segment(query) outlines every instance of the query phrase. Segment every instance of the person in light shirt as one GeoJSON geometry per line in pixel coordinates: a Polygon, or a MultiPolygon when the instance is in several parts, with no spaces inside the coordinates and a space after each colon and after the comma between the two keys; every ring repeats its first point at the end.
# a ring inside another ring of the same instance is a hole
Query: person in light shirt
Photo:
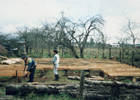
{"type": "Polygon", "coordinates": [[[58,71],[57,72],[59,65],[60,59],[58,53],[58,51],[56,50],[53,51],[54,56],[53,60],[50,61],[55,65],[53,66],[55,77],[54,81],[58,81],[59,78],[58,71]]]}

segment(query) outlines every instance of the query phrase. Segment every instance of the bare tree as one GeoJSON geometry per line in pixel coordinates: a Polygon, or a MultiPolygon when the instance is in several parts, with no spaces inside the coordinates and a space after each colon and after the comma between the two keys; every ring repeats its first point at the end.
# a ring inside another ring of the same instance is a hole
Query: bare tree
{"type": "MultiPolygon", "coordinates": [[[[48,56],[51,57],[51,47],[55,45],[54,44],[58,43],[56,42],[55,41],[55,33],[54,35],[55,31],[54,33],[54,28],[51,26],[47,24],[42,28],[42,30],[41,34],[42,40],[43,40],[45,44],[48,49],[48,56]]],[[[56,48],[55,47],[55,49],[56,49],[56,48]]]]}
{"type": "Polygon", "coordinates": [[[84,58],[84,54],[83,56],[85,45],[87,42],[87,40],[93,30],[98,32],[101,33],[101,29],[100,31],[101,26],[105,25],[104,24],[104,21],[102,17],[103,16],[97,15],[95,16],[94,16],[90,18],[84,22],[81,21],[81,23],[79,25],[82,30],[81,29],[82,32],[79,36],[78,34],[79,40],[75,38],[75,40],[79,46],[80,52],[81,59],[82,58],[84,58]]]}
{"type": "Polygon", "coordinates": [[[127,26],[125,26],[125,29],[123,31],[128,34],[129,38],[133,40],[133,48],[135,49],[136,46],[135,45],[136,40],[138,40],[138,36],[135,31],[136,28],[137,30],[138,26],[135,22],[133,22],[128,18],[126,16],[127,22],[127,26]]]}
{"type": "Polygon", "coordinates": [[[106,45],[107,40],[108,38],[104,33],[100,31],[99,33],[101,34],[99,35],[101,39],[100,38],[101,42],[101,46],[103,53],[102,51],[103,57],[104,59],[104,52],[106,45]]]}
{"type": "Polygon", "coordinates": [[[41,31],[37,28],[33,29],[32,30],[33,36],[32,45],[35,51],[36,49],[37,53],[37,59],[39,56],[39,51],[43,48],[44,42],[42,39],[41,33],[43,32],[41,31]]]}
{"type": "Polygon", "coordinates": [[[6,43],[6,41],[7,37],[11,34],[5,34],[1,32],[0,35],[0,44],[6,43]]]}
{"type": "Polygon", "coordinates": [[[55,27],[55,39],[57,43],[66,47],[70,49],[75,57],[78,58],[79,58],[76,52],[75,47],[75,42],[76,44],[75,39],[75,37],[74,37],[76,30],[76,24],[72,22],[68,19],[64,17],[63,17],[59,20],[58,21],[55,27]]]}
{"type": "Polygon", "coordinates": [[[17,33],[19,36],[21,41],[25,41],[27,53],[28,53],[28,46],[29,48],[31,44],[30,40],[31,38],[29,34],[29,30],[26,26],[25,29],[23,29],[17,28],[17,33]]]}
{"type": "Polygon", "coordinates": [[[127,48],[128,50],[128,43],[127,45],[129,38],[128,36],[124,36],[122,33],[121,37],[117,37],[118,41],[119,44],[122,49],[122,58],[124,58],[124,53],[127,48]]]}
{"type": "Polygon", "coordinates": [[[61,44],[65,46],[71,50],[76,58],[78,58],[78,56],[74,48],[75,45],[79,45],[78,46],[80,50],[80,54],[81,58],[84,58],[84,49],[87,42],[88,37],[89,37],[91,32],[94,30],[98,31],[96,32],[101,32],[100,30],[100,26],[104,24],[104,20],[103,20],[102,16],[98,15],[93,17],[92,17],[87,20],[84,22],[80,21],[80,23],[74,23],[68,19],[63,17],[64,18],[61,18],[58,22],[56,26],[57,26],[58,31],[57,32],[61,35],[57,36],[60,38],[57,40],[61,40],[60,43],[61,44]]]}

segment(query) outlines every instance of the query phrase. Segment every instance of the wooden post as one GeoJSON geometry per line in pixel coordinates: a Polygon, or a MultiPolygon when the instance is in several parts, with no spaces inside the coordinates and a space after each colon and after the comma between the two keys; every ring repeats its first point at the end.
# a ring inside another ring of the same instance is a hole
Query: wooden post
{"type": "Polygon", "coordinates": [[[64,70],[65,72],[65,76],[68,76],[68,70],[64,70]]]}
{"type": "Polygon", "coordinates": [[[133,83],[136,83],[137,79],[137,76],[134,76],[133,79],[133,83]]]}
{"type": "Polygon", "coordinates": [[[22,83],[22,78],[18,76],[18,83],[22,83]]]}
{"type": "Polygon", "coordinates": [[[110,90],[111,96],[111,100],[117,100],[119,97],[119,86],[115,81],[114,83],[111,87],[111,92],[110,90]]]}
{"type": "Polygon", "coordinates": [[[40,74],[40,78],[41,77],[45,76],[45,72],[44,69],[42,69],[40,74]]]}
{"type": "Polygon", "coordinates": [[[83,94],[84,84],[85,72],[83,69],[81,72],[80,84],[79,91],[79,99],[82,100],[83,98],[83,94]]]}
{"type": "Polygon", "coordinates": [[[18,83],[18,74],[16,69],[16,83],[18,83]]]}
{"type": "Polygon", "coordinates": [[[134,66],[134,51],[132,51],[132,66],[134,66]]]}
{"type": "Polygon", "coordinates": [[[109,59],[111,59],[111,48],[109,48],[109,59]]]}
{"type": "Polygon", "coordinates": [[[121,63],[121,49],[120,51],[120,55],[119,53],[120,61],[121,63]]]}

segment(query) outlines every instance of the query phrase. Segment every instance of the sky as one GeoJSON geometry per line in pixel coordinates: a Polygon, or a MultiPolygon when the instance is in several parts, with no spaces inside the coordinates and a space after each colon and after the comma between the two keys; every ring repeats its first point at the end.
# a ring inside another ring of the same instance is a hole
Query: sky
{"type": "MultiPolygon", "coordinates": [[[[126,17],[130,18],[133,22],[140,23],[140,0],[0,0],[0,32],[3,32],[4,34],[16,32],[18,27],[19,28],[25,27],[32,28],[36,27],[41,28],[45,22],[49,22],[50,23],[54,22],[61,17],[61,12],[63,11],[64,12],[64,16],[68,17],[75,21],[79,19],[84,19],[89,18],[98,14],[102,15],[105,21],[104,29],[103,31],[110,39],[106,42],[111,44],[119,41],[115,37],[120,37],[124,34],[126,34],[121,31],[122,27],[126,24],[126,17]]],[[[136,30],[135,33],[139,34],[139,30],[136,30]]]]}

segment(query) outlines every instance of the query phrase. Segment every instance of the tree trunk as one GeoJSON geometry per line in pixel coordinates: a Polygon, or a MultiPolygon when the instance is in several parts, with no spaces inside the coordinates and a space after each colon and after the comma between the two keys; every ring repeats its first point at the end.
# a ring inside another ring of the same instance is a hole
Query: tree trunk
{"type": "Polygon", "coordinates": [[[74,57],[77,58],[79,58],[76,52],[73,47],[71,48],[70,48],[72,52],[74,57]]]}
{"type": "Polygon", "coordinates": [[[84,48],[80,49],[80,54],[81,58],[85,58],[84,57],[83,53],[84,55],[84,49],[82,49],[84,48]]]}
{"type": "Polygon", "coordinates": [[[125,49],[123,49],[122,55],[122,59],[124,59],[124,55],[125,49]]]}
{"type": "Polygon", "coordinates": [[[111,48],[109,48],[109,59],[111,59],[111,48]]]}
{"type": "Polygon", "coordinates": [[[32,52],[32,48],[30,46],[30,55],[32,52]]]}
{"type": "Polygon", "coordinates": [[[103,57],[102,55],[103,59],[105,58],[104,55],[104,49],[103,51],[103,57]]]}
{"type": "Polygon", "coordinates": [[[48,56],[51,57],[51,50],[49,45],[48,50],[49,53],[48,56]]]}
{"type": "Polygon", "coordinates": [[[39,58],[39,50],[37,48],[37,58],[39,58]]]}
{"type": "Polygon", "coordinates": [[[26,51],[28,55],[28,46],[26,46],[26,51]]]}
{"type": "Polygon", "coordinates": [[[42,48],[42,56],[43,58],[43,54],[44,50],[42,48]]]}
{"type": "Polygon", "coordinates": [[[64,47],[62,45],[62,56],[63,58],[64,51],[64,47]]]}

